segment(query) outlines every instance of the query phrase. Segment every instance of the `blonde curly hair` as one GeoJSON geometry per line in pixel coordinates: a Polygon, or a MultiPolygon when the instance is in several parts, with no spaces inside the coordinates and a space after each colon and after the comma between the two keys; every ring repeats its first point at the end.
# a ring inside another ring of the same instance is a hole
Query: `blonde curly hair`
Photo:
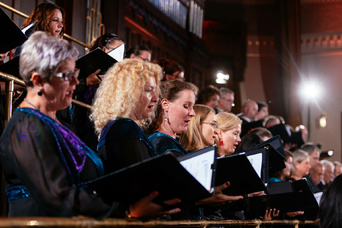
{"type": "MultiPolygon", "coordinates": [[[[90,119],[94,122],[96,134],[100,135],[103,128],[109,121],[114,120],[118,117],[128,118],[136,106],[140,98],[140,96],[144,88],[145,84],[149,82],[151,76],[155,78],[157,94],[159,94],[159,84],[162,77],[162,71],[159,65],[135,59],[126,59],[121,62],[116,63],[115,65],[108,70],[96,93],[91,112],[90,119]]],[[[141,120],[139,124],[140,126],[144,125],[147,120],[141,120]]]]}

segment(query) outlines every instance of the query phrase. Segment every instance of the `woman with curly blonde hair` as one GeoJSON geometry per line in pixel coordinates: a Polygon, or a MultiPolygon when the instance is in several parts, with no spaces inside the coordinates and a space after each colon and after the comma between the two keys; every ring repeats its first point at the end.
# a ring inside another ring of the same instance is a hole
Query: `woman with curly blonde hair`
{"type": "Polygon", "coordinates": [[[98,148],[99,155],[103,158],[105,165],[106,172],[112,172],[155,155],[156,153],[146,136],[141,129],[141,127],[151,115],[158,100],[159,84],[161,77],[161,69],[158,65],[134,59],[126,59],[121,62],[117,63],[111,68],[107,72],[96,94],[90,118],[94,121],[96,132],[100,137],[98,148]]]}
{"type": "Polygon", "coordinates": [[[217,128],[216,132],[218,136],[219,140],[218,153],[221,157],[224,156],[234,153],[235,150],[237,146],[241,140],[240,136],[242,120],[240,119],[236,116],[230,113],[224,112],[223,112],[216,115],[217,128]]]}
{"type": "Polygon", "coordinates": [[[193,108],[196,114],[195,116],[191,118],[187,131],[183,133],[180,137],[180,142],[187,151],[195,151],[214,144],[216,137],[215,130],[217,126],[215,114],[214,110],[208,106],[200,104],[195,104],[193,108]]]}

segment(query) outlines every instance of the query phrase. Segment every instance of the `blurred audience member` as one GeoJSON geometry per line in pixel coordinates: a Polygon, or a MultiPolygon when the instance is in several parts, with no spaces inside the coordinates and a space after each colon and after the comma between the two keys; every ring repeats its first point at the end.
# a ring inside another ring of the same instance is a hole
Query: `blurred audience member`
{"type": "Polygon", "coordinates": [[[342,166],[341,162],[337,161],[335,161],[333,162],[334,166],[334,177],[335,177],[339,176],[342,172],[342,166]]]}
{"type": "Polygon", "coordinates": [[[268,109],[268,105],[264,102],[257,102],[258,107],[258,111],[255,117],[256,122],[258,120],[262,120],[266,118],[269,114],[268,109]]]}
{"type": "Polygon", "coordinates": [[[220,95],[221,95],[220,91],[217,87],[210,85],[200,90],[198,94],[197,101],[198,104],[203,104],[208,106],[216,110],[219,104],[220,95]]]}
{"type": "Polygon", "coordinates": [[[320,162],[318,163],[313,165],[311,169],[310,170],[310,174],[308,175],[312,181],[313,185],[310,185],[309,180],[308,183],[310,188],[313,193],[320,192],[324,190],[324,186],[323,186],[322,182],[324,175],[324,170],[323,166],[320,162]]]}
{"type": "Polygon", "coordinates": [[[164,58],[159,61],[159,65],[162,67],[164,78],[163,76],[163,81],[174,80],[179,80],[183,81],[185,80],[184,73],[184,68],[179,64],[175,61],[171,61],[167,59],[164,58]]]}
{"type": "Polygon", "coordinates": [[[273,115],[268,115],[264,120],[262,125],[266,128],[269,128],[273,126],[281,124],[281,122],[278,117],[277,117],[273,115]]]}
{"type": "Polygon", "coordinates": [[[220,89],[221,95],[219,100],[219,104],[217,108],[216,107],[217,113],[224,112],[231,112],[231,110],[234,105],[234,92],[228,88],[222,87],[220,89]]]}
{"type": "Polygon", "coordinates": [[[302,150],[306,151],[309,155],[310,161],[310,166],[312,167],[320,163],[319,161],[320,155],[320,150],[315,144],[311,142],[307,142],[306,144],[302,145],[301,150],[302,150]]]}
{"type": "Polygon", "coordinates": [[[272,133],[268,130],[264,128],[260,127],[252,129],[248,134],[247,134],[242,137],[241,141],[238,146],[235,152],[237,153],[242,152],[248,151],[249,150],[263,142],[271,138],[272,138],[272,133]]]}
{"type": "Polygon", "coordinates": [[[324,169],[324,176],[322,181],[324,188],[326,188],[330,185],[334,178],[334,165],[331,161],[325,160],[321,160],[321,164],[323,165],[324,169]]]}
{"type": "Polygon", "coordinates": [[[308,153],[302,150],[297,150],[293,152],[293,165],[292,167],[290,179],[293,180],[299,180],[303,178],[305,176],[309,174],[310,165],[310,161],[308,153]]]}
{"type": "Polygon", "coordinates": [[[128,58],[134,58],[139,59],[146,62],[150,62],[151,60],[152,51],[148,48],[145,46],[141,44],[139,44],[134,47],[128,50],[126,53],[125,57],[128,58]]]}
{"type": "Polygon", "coordinates": [[[280,182],[288,180],[290,176],[292,167],[293,159],[293,155],[291,151],[285,150],[285,155],[286,155],[285,159],[285,163],[286,167],[280,171],[276,172],[273,174],[271,174],[271,179],[270,177],[269,183],[278,182],[280,182]]]}

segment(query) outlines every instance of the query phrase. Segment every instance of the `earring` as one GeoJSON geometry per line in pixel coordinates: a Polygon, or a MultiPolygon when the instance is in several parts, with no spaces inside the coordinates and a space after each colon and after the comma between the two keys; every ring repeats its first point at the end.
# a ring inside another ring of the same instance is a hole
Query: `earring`
{"type": "Polygon", "coordinates": [[[41,90],[37,92],[38,96],[42,96],[43,94],[43,92],[41,90]]]}
{"type": "Polygon", "coordinates": [[[219,139],[219,145],[223,145],[223,140],[221,139],[219,139]]]}
{"type": "Polygon", "coordinates": [[[165,112],[165,116],[164,120],[166,123],[167,119],[167,112],[165,112]]]}

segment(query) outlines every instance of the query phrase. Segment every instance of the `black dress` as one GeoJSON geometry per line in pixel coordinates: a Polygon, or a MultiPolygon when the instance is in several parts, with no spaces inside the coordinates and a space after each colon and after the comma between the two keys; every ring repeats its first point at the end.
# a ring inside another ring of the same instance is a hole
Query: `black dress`
{"type": "Polygon", "coordinates": [[[115,120],[111,121],[103,128],[99,142],[98,147],[98,152],[99,156],[103,159],[104,164],[106,173],[110,173],[133,164],[139,162],[157,155],[157,154],[147,137],[140,127],[132,120],[127,118],[118,118],[115,120]]]}
{"type": "Polygon", "coordinates": [[[1,156],[2,165],[8,185],[7,190],[9,201],[9,217],[51,216],[52,217],[69,217],[79,215],[98,217],[124,217],[124,206],[116,203],[109,205],[103,202],[101,198],[94,194],[84,185],[84,182],[94,179],[100,176],[103,171],[102,163],[95,153],[87,147],[69,130],[54,120],[40,112],[29,108],[20,108],[15,111],[13,116],[8,123],[0,140],[1,156]],[[79,148],[76,151],[72,148],[79,148]]]}

